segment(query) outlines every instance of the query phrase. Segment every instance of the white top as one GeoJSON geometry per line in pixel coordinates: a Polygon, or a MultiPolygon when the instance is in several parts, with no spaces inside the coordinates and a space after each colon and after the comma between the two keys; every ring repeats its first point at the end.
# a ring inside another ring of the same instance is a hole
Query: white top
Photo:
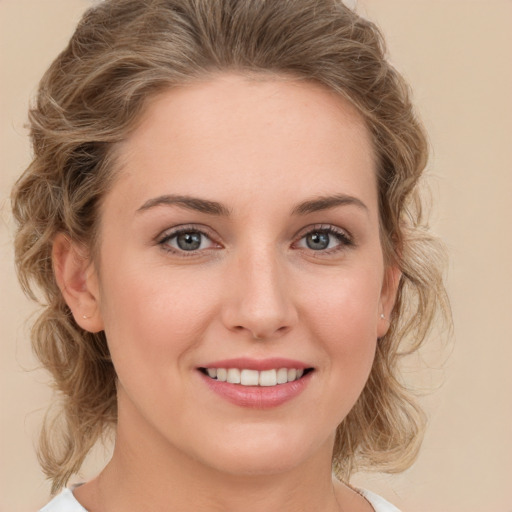
{"type": "Polygon", "coordinates": [[[363,489],[358,490],[372,506],[376,512],[400,512],[398,508],[393,505],[380,496],[370,491],[363,489]]]}
{"type": "MultiPolygon", "coordinates": [[[[38,512],[87,512],[87,510],[78,503],[70,489],[65,489],[49,503],[38,512]]],[[[376,512],[400,512],[398,509],[378,495],[366,490],[360,490],[361,493],[373,507],[376,512]]]]}
{"type": "Polygon", "coordinates": [[[39,512],[87,512],[86,509],[81,506],[75,498],[71,490],[72,489],[64,489],[60,494],[56,496],[53,500],[40,510],[39,512]]]}

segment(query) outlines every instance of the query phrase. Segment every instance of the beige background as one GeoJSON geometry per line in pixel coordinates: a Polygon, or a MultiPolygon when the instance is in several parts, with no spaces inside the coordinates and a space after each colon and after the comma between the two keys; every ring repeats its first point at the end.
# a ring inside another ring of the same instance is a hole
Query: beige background
{"type": "MultiPolygon", "coordinates": [[[[451,352],[440,371],[442,347],[434,338],[424,357],[433,370],[410,375],[420,386],[441,386],[423,400],[430,416],[430,425],[421,456],[411,469],[399,476],[359,475],[356,482],[381,493],[406,512],[512,512],[512,337],[509,330],[512,311],[512,0],[360,0],[358,8],[381,26],[385,32],[393,61],[412,83],[419,108],[429,130],[434,152],[429,167],[436,206],[433,224],[450,249],[449,289],[453,303],[455,336],[443,353],[451,352]]],[[[15,178],[29,162],[30,152],[24,127],[28,99],[34,92],[38,79],[70,35],[79,16],[90,2],[86,0],[0,0],[1,96],[0,201],[1,211],[0,234],[0,378],[1,388],[0,451],[0,512],[35,510],[46,501],[48,490],[32,450],[36,429],[50,396],[43,372],[26,372],[35,365],[28,348],[26,319],[34,309],[19,291],[13,270],[11,245],[12,229],[7,195],[15,178]]],[[[93,460],[85,473],[85,478],[95,472],[93,460]]]]}

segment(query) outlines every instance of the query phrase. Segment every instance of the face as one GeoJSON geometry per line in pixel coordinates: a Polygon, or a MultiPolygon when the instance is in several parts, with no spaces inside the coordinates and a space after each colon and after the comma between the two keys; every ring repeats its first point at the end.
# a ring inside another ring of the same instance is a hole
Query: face
{"type": "Polygon", "coordinates": [[[91,318],[105,331],[119,380],[119,437],[135,444],[142,439],[220,471],[251,473],[281,471],[304,464],[319,454],[330,459],[335,430],[356,401],[370,372],[377,340],[389,327],[381,315],[390,312],[394,296],[379,239],[379,220],[374,158],[368,131],[358,113],[340,97],[318,85],[282,79],[250,79],[227,75],[160,94],[148,107],[140,124],[119,148],[119,174],[102,207],[99,255],[86,283],[98,306],[91,318]]]}

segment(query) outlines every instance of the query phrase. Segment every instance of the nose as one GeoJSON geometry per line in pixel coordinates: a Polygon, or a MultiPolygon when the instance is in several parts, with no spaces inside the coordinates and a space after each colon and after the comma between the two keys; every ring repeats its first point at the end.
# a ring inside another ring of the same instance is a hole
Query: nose
{"type": "Polygon", "coordinates": [[[256,254],[239,256],[236,263],[230,270],[229,278],[226,283],[227,288],[227,299],[224,303],[222,314],[224,325],[230,330],[246,334],[253,339],[264,340],[278,337],[289,331],[298,321],[297,310],[293,300],[292,288],[285,266],[272,251],[260,251],[256,254]]]}

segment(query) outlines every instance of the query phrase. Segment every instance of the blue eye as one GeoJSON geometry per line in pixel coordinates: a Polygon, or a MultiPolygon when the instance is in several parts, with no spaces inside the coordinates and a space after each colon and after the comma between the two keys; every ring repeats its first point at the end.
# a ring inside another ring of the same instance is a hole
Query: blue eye
{"type": "Polygon", "coordinates": [[[346,233],[331,226],[329,227],[323,227],[312,230],[301,238],[298,244],[299,247],[309,249],[313,251],[326,251],[340,249],[346,246],[353,245],[352,241],[346,233]]]}
{"type": "Polygon", "coordinates": [[[327,233],[323,232],[315,232],[308,234],[305,238],[306,243],[307,247],[313,250],[324,250],[328,248],[331,242],[331,235],[327,233]]]}
{"type": "Polygon", "coordinates": [[[214,244],[210,238],[204,233],[200,231],[191,229],[183,229],[171,233],[165,236],[159,243],[167,250],[179,252],[192,252],[207,249],[213,247],[214,244]]]}
{"type": "Polygon", "coordinates": [[[193,250],[197,250],[201,247],[203,234],[197,233],[192,232],[190,233],[184,233],[180,234],[175,237],[176,241],[176,245],[182,250],[189,251],[193,250]]]}

